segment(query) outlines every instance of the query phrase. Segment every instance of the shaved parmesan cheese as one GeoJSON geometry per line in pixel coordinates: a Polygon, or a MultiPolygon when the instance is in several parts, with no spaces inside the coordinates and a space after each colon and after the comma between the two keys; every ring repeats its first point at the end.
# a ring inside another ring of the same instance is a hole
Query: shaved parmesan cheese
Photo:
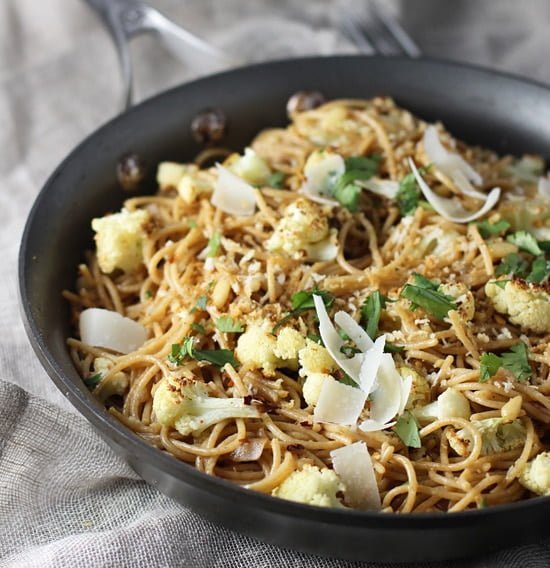
{"type": "Polygon", "coordinates": [[[313,243],[309,243],[304,247],[310,260],[317,261],[328,261],[333,260],[336,258],[339,249],[337,241],[337,232],[335,229],[331,229],[328,237],[320,241],[313,243]]]}
{"type": "Polygon", "coordinates": [[[346,487],[345,494],[346,504],[356,509],[377,511],[381,509],[381,499],[370,454],[365,442],[357,442],[330,452],[334,470],[346,487]]]}
{"type": "Polygon", "coordinates": [[[366,352],[360,369],[359,380],[360,389],[369,394],[377,387],[376,380],[382,360],[385,344],[386,337],[383,335],[378,337],[371,348],[366,352]]]}
{"type": "Polygon", "coordinates": [[[306,180],[299,191],[313,201],[325,204],[338,205],[338,202],[327,197],[336,181],[345,171],[345,165],[344,158],[340,155],[336,153],[327,151],[316,151],[310,155],[304,167],[304,173],[306,180]]]}
{"type": "Polygon", "coordinates": [[[363,328],[348,314],[342,311],[338,311],[335,315],[334,319],[336,324],[347,334],[360,350],[364,352],[373,347],[374,343],[363,328]]]}
{"type": "Polygon", "coordinates": [[[342,425],[355,425],[364,407],[367,397],[365,393],[357,388],[346,385],[335,380],[334,378],[327,376],[323,381],[316,407],[313,416],[316,421],[342,425]]]}
{"type": "Polygon", "coordinates": [[[377,376],[378,388],[373,392],[370,409],[370,418],[359,425],[360,429],[364,431],[375,431],[385,429],[392,425],[391,419],[395,417],[399,410],[402,404],[403,391],[402,386],[402,380],[396,369],[391,354],[382,354],[380,367],[377,376]]]}
{"type": "Polygon", "coordinates": [[[323,343],[331,356],[336,362],[356,383],[360,384],[359,376],[360,370],[364,355],[361,353],[355,354],[352,358],[347,358],[341,351],[344,342],[338,333],[330,319],[323,301],[320,296],[314,294],[313,298],[319,322],[319,330],[323,343]]]}
{"type": "Polygon", "coordinates": [[[463,194],[480,199],[485,200],[487,196],[473,187],[470,182],[480,185],[483,181],[481,177],[459,154],[450,152],[441,143],[437,130],[433,125],[429,125],[424,132],[423,141],[424,149],[428,158],[434,165],[438,169],[453,180],[456,186],[460,189],[463,194]]]}
{"type": "Polygon", "coordinates": [[[256,198],[254,188],[238,176],[221,165],[216,163],[218,175],[217,179],[214,185],[214,191],[211,198],[212,204],[226,213],[238,216],[249,216],[254,213],[256,205],[256,198]]]}
{"type": "Polygon", "coordinates": [[[113,311],[99,308],[90,308],[83,311],[80,316],[79,323],[79,329],[82,342],[95,347],[101,347],[125,354],[134,351],[143,345],[147,338],[147,331],[142,325],[113,311]]]}
{"type": "Polygon", "coordinates": [[[398,415],[401,415],[404,411],[409,398],[410,393],[412,388],[413,380],[413,374],[411,373],[404,376],[402,376],[401,387],[401,402],[398,411],[398,415]]]}
{"type": "Polygon", "coordinates": [[[546,177],[540,177],[538,183],[538,192],[543,199],[550,199],[550,178],[546,177]]]}
{"type": "Polygon", "coordinates": [[[486,200],[482,208],[475,212],[471,212],[465,209],[458,200],[441,197],[431,190],[418,171],[413,161],[409,157],[409,165],[420,188],[427,200],[433,207],[435,211],[448,220],[458,223],[467,223],[476,219],[484,215],[494,207],[498,200],[501,192],[500,188],[495,188],[486,196],[486,200]]]}
{"type": "Polygon", "coordinates": [[[396,196],[399,188],[399,183],[395,181],[373,177],[367,180],[355,180],[354,183],[358,186],[368,190],[376,194],[393,200],[396,196]]]}

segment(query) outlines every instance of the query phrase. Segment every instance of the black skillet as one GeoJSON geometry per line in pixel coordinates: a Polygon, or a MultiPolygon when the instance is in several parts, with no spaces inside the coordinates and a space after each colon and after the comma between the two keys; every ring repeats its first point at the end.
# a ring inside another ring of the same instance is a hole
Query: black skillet
{"type": "Polygon", "coordinates": [[[485,145],[499,152],[540,153],[550,159],[550,90],[542,85],[479,68],[434,61],[355,56],[300,59],[268,63],[228,72],[177,87],[129,110],[91,135],[57,168],[40,193],[29,216],[22,241],[19,263],[20,293],[26,329],[38,357],[55,384],[112,447],[149,483],[211,520],[269,542],[322,555],[359,560],[400,561],[443,559],[480,553],[538,539],[550,533],[547,523],[550,513],[550,498],[539,498],[505,506],[452,514],[394,515],[320,509],[271,498],[207,476],[148,445],[114,419],[86,390],[71,361],[64,341],[71,333],[68,307],[60,292],[74,285],[77,264],[92,244],[91,219],[118,208],[125,197],[114,174],[119,157],[135,151],[147,162],[149,170],[141,191],[154,192],[154,165],[163,160],[188,161],[200,150],[190,135],[190,123],[197,112],[207,107],[222,107],[229,119],[228,146],[241,150],[261,128],[286,124],[285,106],[290,94],[302,89],[320,90],[328,98],[345,97],[366,98],[378,95],[391,95],[399,104],[426,119],[443,121],[452,133],[470,143],[485,145]]]}

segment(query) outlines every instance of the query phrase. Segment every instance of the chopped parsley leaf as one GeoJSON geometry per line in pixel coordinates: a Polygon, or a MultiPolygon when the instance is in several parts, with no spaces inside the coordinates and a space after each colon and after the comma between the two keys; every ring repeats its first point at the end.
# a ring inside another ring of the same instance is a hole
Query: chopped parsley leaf
{"type": "Polygon", "coordinates": [[[409,172],[400,182],[398,191],[396,195],[396,201],[402,215],[405,216],[413,214],[417,207],[418,207],[421,194],[413,174],[409,172]]]}
{"type": "Polygon", "coordinates": [[[416,419],[412,413],[407,411],[399,417],[393,429],[395,433],[406,446],[414,448],[421,448],[421,441],[419,433],[419,425],[416,419]]]}
{"type": "Polygon", "coordinates": [[[150,290],[146,290],[145,293],[145,297],[149,299],[153,297],[153,292],[150,290]]]}
{"type": "Polygon", "coordinates": [[[101,382],[103,375],[101,372],[99,372],[86,378],[84,380],[85,385],[89,388],[93,388],[99,384],[101,382]]]}
{"type": "Polygon", "coordinates": [[[478,228],[481,236],[485,239],[505,233],[510,227],[510,223],[503,219],[491,224],[488,220],[485,220],[477,223],[478,228]]]}
{"type": "Polygon", "coordinates": [[[285,173],[278,171],[274,171],[268,178],[266,184],[269,187],[279,189],[283,189],[283,184],[285,177],[285,173]]]}
{"type": "Polygon", "coordinates": [[[215,323],[216,328],[220,331],[224,332],[233,333],[240,333],[244,331],[243,325],[229,316],[220,316],[215,323]]]}
{"type": "Polygon", "coordinates": [[[512,243],[516,245],[521,250],[525,251],[534,255],[541,255],[542,251],[540,247],[535,238],[529,233],[525,231],[517,231],[516,233],[512,234],[507,237],[507,241],[512,243]]]}
{"type": "Polygon", "coordinates": [[[333,189],[331,191],[331,196],[352,212],[357,211],[359,198],[363,188],[355,184],[355,181],[369,179],[377,173],[381,158],[377,155],[361,156],[350,157],[345,160],[345,172],[337,179],[333,189]]]}
{"type": "Polygon", "coordinates": [[[490,378],[496,374],[501,365],[501,358],[493,353],[484,353],[480,358],[480,382],[486,382],[490,378]]]}
{"type": "Polygon", "coordinates": [[[485,497],[481,497],[479,501],[477,503],[477,507],[478,509],[482,509],[487,508],[488,505],[485,497]]]}
{"type": "Polygon", "coordinates": [[[512,373],[518,381],[526,381],[532,374],[532,370],[528,360],[528,350],[525,342],[519,342],[508,351],[499,356],[492,353],[486,353],[481,356],[480,361],[480,382],[485,382],[491,377],[495,375],[500,367],[512,373]]]}
{"type": "Polygon", "coordinates": [[[317,334],[307,334],[307,336],[306,337],[312,341],[320,345],[323,345],[323,342],[321,336],[317,334]]]}
{"type": "Polygon", "coordinates": [[[314,290],[302,291],[296,293],[291,296],[291,311],[275,324],[275,326],[271,329],[273,334],[278,328],[291,319],[297,316],[307,310],[316,308],[315,307],[313,295],[317,295],[321,297],[326,308],[329,309],[333,303],[335,298],[330,292],[318,289],[312,289],[314,290]]]}
{"type": "Polygon", "coordinates": [[[202,324],[196,323],[195,322],[191,324],[191,329],[197,332],[198,333],[204,334],[206,333],[206,329],[205,328],[202,324]]]}
{"type": "Polygon", "coordinates": [[[172,344],[171,349],[171,353],[168,357],[168,360],[175,365],[182,365],[186,357],[201,361],[205,361],[222,368],[225,364],[230,363],[234,368],[238,365],[231,350],[224,349],[212,350],[198,350],[193,348],[193,339],[187,336],[181,344],[172,344]]]}
{"type": "Polygon", "coordinates": [[[413,275],[414,281],[414,285],[421,288],[429,290],[438,290],[440,284],[432,281],[420,274],[415,272],[413,275]]]}
{"type": "Polygon", "coordinates": [[[493,284],[503,289],[505,288],[507,283],[511,281],[510,279],[505,279],[501,280],[497,280],[491,281],[489,283],[493,284]]]}
{"type": "Polygon", "coordinates": [[[196,220],[192,219],[188,219],[187,224],[189,228],[197,228],[198,225],[196,220]]]}
{"type": "Polygon", "coordinates": [[[535,283],[542,284],[550,279],[550,261],[543,256],[539,256],[533,261],[530,272],[527,276],[526,280],[531,283],[535,283]]]}
{"type": "Polygon", "coordinates": [[[439,284],[431,281],[420,274],[414,273],[415,284],[405,284],[402,290],[400,296],[411,301],[411,310],[414,311],[419,307],[423,308],[426,312],[441,320],[445,318],[449,311],[457,308],[451,297],[444,294],[439,291],[439,284]]]}
{"type": "Polygon", "coordinates": [[[221,242],[221,236],[219,232],[214,232],[210,238],[208,242],[206,254],[206,258],[212,258],[218,256],[221,242]]]}
{"type": "Polygon", "coordinates": [[[202,310],[202,311],[206,310],[207,304],[207,296],[205,295],[201,295],[197,300],[194,307],[191,309],[191,313],[193,313],[197,311],[198,310],[202,310]]]}
{"type": "Polygon", "coordinates": [[[350,184],[343,186],[337,185],[332,192],[332,196],[342,205],[352,212],[356,212],[358,208],[359,198],[362,191],[362,188],[354,184],[350,184]]]}
{"type": "Polygon", "coordinates": [[[348,374],[344,373],[343,374],[342,378],[340,378],[339,382],[348,386],[359,388],[359,386],[348,374]]]}
{"type": "Polygon", "coordinates": [[[375,291],[367,297],[361,307],[361,318],[363,325],[366,325],[366,331],[370,338],[374,340],[378,331],[379,322],[382,309],[386,308],[386,302],[387,298],[378,291],[375,291]]]}
{"type": "Polygon", "coordinates": [[[528,271],[529,263],[516,253],[512,253],[505,256],[496,268],[495,273],[498,276],[504,275],[511,276],[515,276],[523,278],[527,277],[528,271]]]}

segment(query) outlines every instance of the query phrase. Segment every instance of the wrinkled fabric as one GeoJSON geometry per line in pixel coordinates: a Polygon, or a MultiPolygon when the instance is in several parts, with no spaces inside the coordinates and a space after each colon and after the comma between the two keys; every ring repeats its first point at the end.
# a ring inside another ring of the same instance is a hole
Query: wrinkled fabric
{"type": "MultiPolygon", "coordinates": [[[[117,58],[110,37],[90,8],[82,0],[0,0],[0,247],[4,264],[0,276],[0,361],[4,382],[0,382],[0,567],[119,566],[352,567],[360,564],[324,559],[271,546],[217,527],[147,485],[105,445],[89,424],[80,417],[49,380],[32,351],[19,316],[16,273],[18,248],[26,217],[39,190],[59,162],[84,137],[119,112],[122,85],[117,58]]],[[[544,0],[490,2],[486,0],[394,0],[387,2],[426,54],[488,65],[550,82],[547,23],[550,19],[550,3],[544,0]]],[[[354,53],[356,47],[338,30],[339,17],[351,0],[271,1],[217,0],[157,0],[150,3],[218,47],[248,61],[307,54],[354,53]]],[[[177,61],[153,37],[143,36],[132,42],[137,97],[141,99],[206,71],[177,61]]],[[[513,567],[550,567],[550,545],[545,542],[446,566],[513,567]]]]}

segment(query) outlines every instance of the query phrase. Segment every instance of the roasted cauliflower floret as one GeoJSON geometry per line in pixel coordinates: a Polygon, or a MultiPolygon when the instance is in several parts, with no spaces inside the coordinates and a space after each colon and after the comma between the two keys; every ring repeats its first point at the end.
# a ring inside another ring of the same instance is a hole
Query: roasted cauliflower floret
{"type": "Polygon", "coordinates": [[[429,226],[421,230],[422,236],[418,247],[416,250],[419,256],[434,255],[439,257],[443,256],[447,258],[449,257],[453,258],[457,253],[456,240],[462,237],[456,230],[445,230],[438,226],[429,226]]]}
{"type": "Polygon", "coordinates": [[[242,155],[234,154],[227,159],[225,166],[231,171],[249,183],[256,186],[261,186],[266,184],[272,172],[265,160],[258,155],[253,149],[247,147],[242,155]]]}
{"type": "Polygon", "coordinates": [[[95,237],[98,261],[101,271],[108,274],[119,268],[125,272],[133,272],[142,264],[143,260],[142,246],[145,235],[145,226],[149,219],[149,213],[145,210],[138,210],[130,212],[124,208],[121,212],[92,220],[92,228],[96,233],[95,237]]]}
{"type": "Polygon", "coordinates": [[[509,201],[505,201],[499,206],[498,211],[503,218],[510,222],[512,231],[525,230],[534,235],[539,240],[550,240],[550,211],[549,200],[542,197],[537,198],[509,201]]]}
{"type": "Polygon", "coordinates": [[[294,472],[283,481],[280,486],[272,491],[272,495],[277,497],[310,505],[326,507],[340,508],[344,507],[337,494],[345,491],[345,487],[335,472],[327,468],[319,469],[318,467],[306,464],[301,470],[294,472]]]}
{"type": "Polygon", "coordinates": [[[259,416],[257,408],[246,404],[243,398],[220,398],[210,397],[206,386],[200,382],[183,379],[164,379],[158,384],[153,397],[153,409],[157,422],[164,426],[168,426],[174,428],[183,435],[198,434],[210,426],[228,418],[254,418],[259,416]]]}
{"type": "Polygon", "coordinates": [[[293,328],[285,327],[280,332],[277,337],[276,344],[274,351],[275,355],[280,359],[284,361],[286,366],[295,370],[298,368],[298,352],[306,346],[306,338],[293,328]]]}
{"type": "Polygon", "coordinates": [[[187,165],[174,162],[161,162],[158,166],[156,179],[160,189],[177,188],[182,177],[187,173],[189,166],[187,165]]]}
{"type": "Polygon", "coordinates": [[[331,375],[323,373],[309,373],[307,376],[302,386],[302,392],[305,402],[310,406],[314,406],[317,404],[324,381],[328,379],[334,379],[331,375]]]}
{"type": "Polygon", "coordinates": [[[239,337],[235,354],[237,358],[241,363],[249,365],[253,369],[262,369],[266,375],[273,375],[277,366],[284,366],[284,362],[276,356],[275,352],[277,345],[277,341],[274,335],[272,335],[267,325],[259,322],[252,322],[247,327],[246,331],[239,337]]]}
{"type": "MultiPolygon", "coordinates": [[[[488,419],[478,420],[472,421],[472,425],[480,432],[482,439],[482,455],[494,454],[511,450],[521,446],[525,443],[526,437],[526,428],[520,420],[514,420],[510,422],[506,422],[501,418],[490,418],[488,419]]],[[[463,455],[461,442],[465,443],[468,448],[472,442],[468,429],[461,429],[456,434],[457,441],[450,437],[449,442],[451,446],[459,455],[463,455]]]]}
{"type": "Polygon", "coordinates": [[[200,195],[206,192],[212,191],[213,187],[212,183],[198,176],[188,174],[184,174],[180,180],[177,186],[178,193],[183,200],[184,201],[189,204],[195,202],[200,195]]]}
{"type": "Polygon", "coordinates": [[[337,242],[337,233],[335,229],[330,229],[326,217],[318,205],[304,198],[299,198],[287,207],[274,232],[265,244],[267,250],[284,254],[296,259],[301,259],[305,258],[312,261],[333,260],[336,256],[338,251],[337,242]]]}
{"type": "Polygon", "coordinates": [[[116,373],[106,381],[103,379],[113,366],[113,362],[111,360],[104,357],[98,357],[94,359],[93,366],[95,373],[99,373],[102,375],[102,380],[94,390],[94,394],[102,400],[104,401],[113,396],[123,396],[129,388],[129,382],[128,378],[124,372],[120,371],[116,373]]]}
{"type": "Polygon", "coordinates": [[[526,464],[519,478],[520,483],[527,489],[532,492],[539,495],[550,495],[550,452],[542,452],[526,464]]]}
{"type": "Polygon", "coordinates": [[[412,384],[410,393],[406,405],[406,409],[410,410],[415,407],[420,406],[424,406],[430,402],[431,394],[430,384],[428,382],[426,378],[419,374],[413,367],[404,366],[397,369],[402,378],[412,377],[412,384]]]}
{"type": "Polygon", "coordinates": [[[306,376],[313,373],[320,373],[329,374],[339,369],[335,361],[334,361],[325,347],[309,339],[306,339],[306,344],[304,348],[299,351],[298,356],[301,376],[306,376]]]}
{"type": "Polygon", "coordinates": [[[444,283],[439,286],[439,291],[452,298],[457,307],[457,310],[464,320],[468,321],[472,320],[475,314],[475,300],[473,294],[464,283],[444,283]]]}
{"type": "Polygon", "coordinates": [[[459,391],[453,388],[448,388],[440,394],[437,400],[425,406],[415,408],[414,411],[416,418],[422,421],[431,421],[452,418],[460,418],[469,419],[471,415],[471,409],[468,399],[459,391]]]}
{"type": "Polygon", "coordinates": [[[547,285],[540,285],[533,283],[528,283],[519,279],[507,280],[505,278],[499,281],[489,281],[485,286],[485,292],[492,302],[496,311],[507,315],[511,323],[538,333],[550,333],[550,296],[547,285]]]}

